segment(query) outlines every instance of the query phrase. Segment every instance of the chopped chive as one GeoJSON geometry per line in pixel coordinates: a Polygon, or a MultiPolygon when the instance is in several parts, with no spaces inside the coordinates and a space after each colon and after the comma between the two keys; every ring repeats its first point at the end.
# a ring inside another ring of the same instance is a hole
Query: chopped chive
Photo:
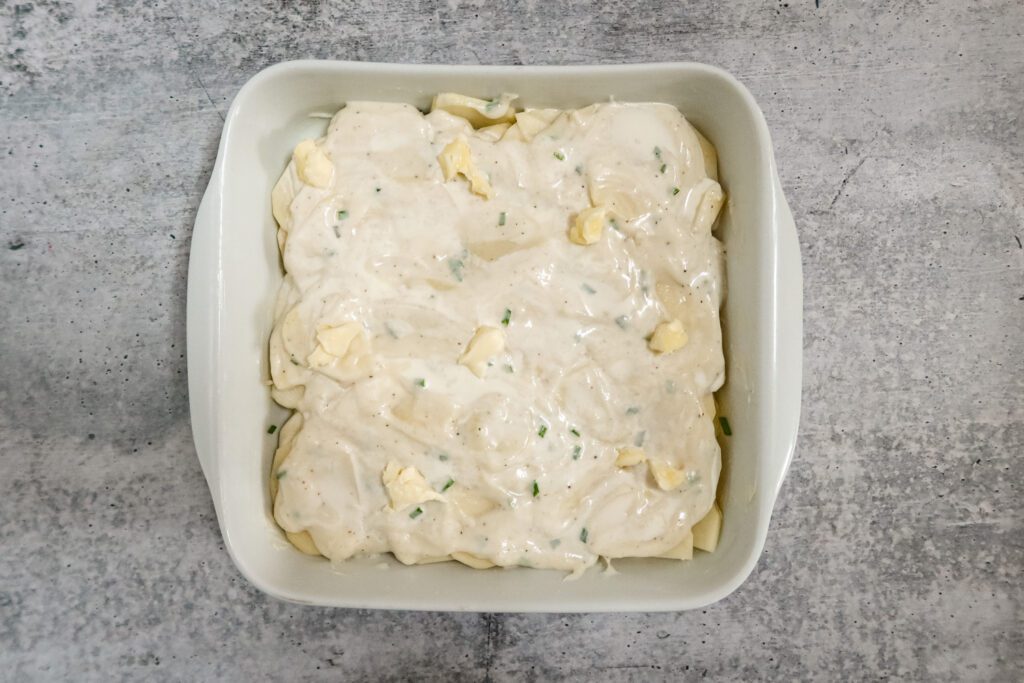
{"type": "Polygon", "coordinates": [[[660,168],[660,173],[663,174],[664,174],[667,168],[667,164],[665,164],[663,163],[660,168]]]}
{"type": "Polygon", "coordinates": [[[293,365],[297,366],[301,365],[293,355],[290,356],[290,361],[293,365]]]}
{"type": "Polygon", "coordinates": [[[535,479],[532,485],[532,493],[533,497],[538,497],[540,491],[538,483],[535,479]]]}
{"type": "Polygon", "coordinates": [[[506,223],[507,213],[503,211],[499,214],[498,225],[503,227],[506,223]]]}
{"type": "Polygon", "coordinates": [[[560,160],[560,161],[565,159],[565,157],[564,153],[560,151],[556,151],[553,155],[556,159],[560,160]]]}
{"type": "Polygon", "coordinates": [[[671,192],[673,196],[678,195],[680,191],[680,188],[677,187],[673,187],[672,192],[671,192]]]}
{"type": "Polygon", "coordinates": [[[654,155],[657,159],[661,160],[661,152],[660,148],[656,146],[653,151],[654,155]]]}
{"type": "Polygon", "coordinates": [[[577,165],[574,170],[577,175],[582,175],[583,170],[583,166],[581,165],[577,165]]]}
{"type": "Polygon", "coordinates": [[[426,384],[426,382],[424,378],[419,378],[415,379],[414,384],[420,387],[425,388],[426,384]]]}
{"type": "Polygon", "coordinates": [[[674,394],[676,390],[676,384],[674,380],[667,380],[665,384],[665,389],[666,393],[670,394],[674,394]]]}
{"type": "Polygon", "coordinates": [[[724,416],[720,416],[719,421],[722,428],[723,433],[727,436],[731,436],[732,434],[731,428],[727,418],[724,416]]]}
{"type": "Polygon", "coordinates": [[[580,433],[576,428],[572,428],[571,430],[570,428],[570,433],[577,437],[580,437],[580,433]]]}
{"type": "Polygon", "coordinates": [[[389,322],[385,322],[385,328],[389,336],[394,339],[398,339],[398,334],[394,329],[389,322]]]}
{"type": "Polygon", "coordinates": [[[285,477],[288,471],[284,470],[278,470],[275,476],[276,476],[277,481],[285,477]]]}
{"type": "Polygon", "coordinates": [[[446,453],[441,453],[439,456],[439,460],[443,462],[448,461],[450,456],[446,453]]]}
{"type": "Polygon", "coordinates": [[[591,294],[595,294],[596,290],[591,286],[587,283],[583,283],[582,288],[586,293],[591,294]]]}
{"type": "Polygon", "coordinates": [[[378,193],[381,192],[382,187],[376,187],[374,191],[378,193]]]}
{"type": "Polygon", "coordinates": [[[340,238],[341,237],[340,228],[338,225],[333,225],[332,228],[336,238],[340,238]]]}
{"type": "Polygon", "coordinates": [[[576,445],[573,449],[572,459],[577,461],[580,457],[582,448],[580,445],[576,445]]]}
{"type": "Polygon", "coordinates": [[[629,415],[633,415],[637,414],[640,410],[641,409],[637,406],[632,406],[628,408],[627,407],[626,414],[629,415]]]}
{"type": "Polygon", "coordinates": [[[615,318],[615,323],[623,330],[627,329],[629,319],[626,315],[622,315],[615,318]]]}
{"type": "Polygon", "coordinates": [[[267,430],[268,435],[269,434],[273,434],[277,431],[277,426],[275,425],[270,425],[267,430]]]}
{"type": "Polygon", "coordinates": [[[634,437],[634,445],[638,447],[642,446],[644,442],[646,434],[646,431],[641,431],[634,437]]]}
{"type": "Polygon", "coordinates": [[[417,506],[409,515],[410,519],[415,519],[421,515],[423,514],[423,512],[422,508],[418,507],[417,506]]]}
{"type": "Polygon", "coordinates": [[[511,374],[514,373],[514,368],[511,364],[506,364],[505,363],[504,368],[506,372],[511,374]]]}
{"type": "Polygon", "coordinates": [[[463,279],[462,269],[464,268],[464,263],[462,260],[449,258],[448,263],[452,276],[460,283],[463,279]]]}
{"type": "Polygon", "coordinates": [[[616,231],[621,233],[622,231],[617,221],[614,217],[609,219],[609,223],[612,228],[616,231]]]}
{"type": "Polygon", "coordinates": [[[501,320],[501,325],[508,327],[512,313],[510,309],[506,308],[504,312],[503,318],[501,320]]]}
{"type": "Polygon", "coordinates": [[[582,528],[580,533],[579,536],[580,541],[586,543],[589,535],[587,530],[586,528],[582,528]]]}
{"type": "Polygon", "coordinates": [[[548,430],[548,429],[547,425],[541,425],[538,430],[538,433],[539,437],[544,438],[548,430]]]}
{"type": "Polygon", "coordinates": [[[695,483],[700,481],[700,476],[698,472],[694,471],[689,471],[686,475],[687,482],[691,484],[695,483]]]}
{"type": "Polygon", "coordinates": [[[485,106],[485,111],[490,111],[494,109],[498,105],[498,101],[496,98],[488,101],[485,106]]]}
{"type": "Polygon", "coordinates": [[[450,487],[454,485],[455,482],[453,478],[449,478],[441,490],[443,492],[447,491],[450,487]]]}
{"type": "Polygon", "coordinates": [[[561,543],[560,539],[552,539],[550,542],[550,547],[553,549],[558,547],[561,543]]]}
{"type": "Polygon", "coordinates": [[[341,210],[337,211],[337,219],[339,220],[343,220],[347,218],[349,214],[350,213],[346,210],[341,210]]]}

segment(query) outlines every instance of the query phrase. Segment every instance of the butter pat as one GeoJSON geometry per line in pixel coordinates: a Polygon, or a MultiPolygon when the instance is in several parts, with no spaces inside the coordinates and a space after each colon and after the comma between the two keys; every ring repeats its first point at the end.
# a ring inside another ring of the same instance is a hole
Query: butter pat
{"type": "Polygon", "coordinates": [[[336,360],[336,358],[325,351],[323,347],[318,345],[314,350],[307,358],[307,363],[309,367],[314,369],[328,366],[336,360]]]}
{"type": "Polygon", "coordinates": [[[444,497],[437,493],[430,487],[421,473],[415,467],[403,467],[391,460],[382,472],[382,480],[391,502],[391,509],[400,510],[409,506],[432,500],[443,501],[444,497]]]}
{"type": "Polygon", "coordinates": [[[477,169],[473,161],[471,149],[464,138],[458,137],[446,145],[438,157],[443,176],[446,181],[450,181],[460,174],[464,176],[469,182],[471,191],[476,194],[488,199],[492,196],[492,189],[486,176],[477,169]]]}
{"type": "Polygon", "coordinates": [[[466,349],[460,357],[458,362],[468,368],[478,377],[483,377],[487,366],[487,361],[503,351],[505,347],[505,340],[502,331],[496,328],[487,326],[480,326],[468,343],[466,349]]]}
{"type": "Polygon", "coordinates": [[[581,245],[589,245],[598,242],[601,238],[607,217],[607,210],[603,207],[592,207],[582,211],[577,215],[569,232],[569,238],[573,243],[581,245]]]}
{"type": "Polygon", "coordinates": [[[318,188],[327,188],[333,180],[334,170],[333,164],[324,151],[311,139],[300,141],[293,151],[293,157],[297,174],[302,182],[318,188]]]}
{"type": "Polygon", "coordinates": [[[648,344],[650,349],[655,352],[664,354],[673,352],[685,346],[688,340],[688,336],[684,330],[681,321],[674,319],[669,322],[663,322],[658,325],[649,340],[648,344]]]}
{"type": "Polygon", "coordinates": [[[329,366],[336,360],[341,360],[351,365],[357,363],[361,357],[369,350],[369,345],[362,325],[356,322],[348,322],[338,326],[318,325],[316,337],[318,344],[314,350],[307,358],[308,366],[315,369],[329,366]]]}
{"type": "Polygon", "coordinates": [[[638,465],[646,460],[645,452],[642,448],[630,446],[617,449],[617,455],[615,463],[618,467],[628,467],[638,465]]]}
{"type": "Polygon", "coordinates": [[[659,488],[665,491],[670,491],[679,487],[685,479],[685,475],[684,471],[673,467],[667,463],[660,461],[650,461],[650,467],[651,471],[659,488]]]}

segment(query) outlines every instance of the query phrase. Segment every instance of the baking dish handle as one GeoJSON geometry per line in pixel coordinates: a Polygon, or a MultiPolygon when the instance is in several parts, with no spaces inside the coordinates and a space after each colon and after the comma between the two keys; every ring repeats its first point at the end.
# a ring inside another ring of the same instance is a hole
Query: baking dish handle
{"type": "Polygon", "coordinates": [[[214,413],[216,408],[215,395],[217,384],[214,377],[219,306],[220,278],[218,270],[220,261],[218,255],[219,243],[217,231],[219,207],[214,186],[219,170],[215,168],[208,188],[198,209],[191,240],[187,290],[187,310],[186,319],[189,402],[193,438],[200,465],[212,494],[215,506],[219,508],[217,490],[217,471],[213,460],[215,456],[214,413]]]}
{"type": "Polygon", "coordinates": [[[777,394],[775,398],[776,407],[774,456],[779,459],[774,468],[775,476],[773,498],[777,496],[792,459],[798,434],[802,387],[802,311],[803,285],[800,247],[794,220],[776,176],[774,198],[774,215],[778,236],[777,249],[778,289],[776,293],[777,309],[776,361],[775,365],[777,394]]]}

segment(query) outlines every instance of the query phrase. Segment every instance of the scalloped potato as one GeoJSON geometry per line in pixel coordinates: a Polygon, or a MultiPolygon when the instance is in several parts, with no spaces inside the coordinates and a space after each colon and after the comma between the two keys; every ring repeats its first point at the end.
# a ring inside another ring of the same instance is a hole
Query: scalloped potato
{"type": "Polygon", "coordinates": [[[271,198],[285,274],[269,342],[272,396],[296,414],[281,431],[270,483],[276,521],[300,551],[336,559],[390,552],[405,564],[453,560],[474,568],[524,566],[580,572],[603,558],[644,557],[689,560],[694,549],[715,550],[723,517],[714,499],[721,466],[712,396],[725,380],[719,307],[723,298],[722,249],[712,230],[724,202],[713,147],[670,105],[603,103],[572,111],[514,108],[515,95],[481,99],[441,92],[427,115],[405,104],[351,102],[334,116],[324,138],[300,141],[271,198]]]}

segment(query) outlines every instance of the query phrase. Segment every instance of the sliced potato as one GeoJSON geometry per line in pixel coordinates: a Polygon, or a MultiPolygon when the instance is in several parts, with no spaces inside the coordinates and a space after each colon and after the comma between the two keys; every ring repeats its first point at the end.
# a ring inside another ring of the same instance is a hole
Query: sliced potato
{"type": "Polygon", "coordinates": [[[492,562],[469,553],[461,552],[454,552],[451,554],[451,558],[474,569],[487,569],[496,566],[492,562]]]}
{"type": "Polygon", "coordinates": [[[512,103],[519,95],[509,93],[505,93],[492,100],[485,100],[454,93],[439,93],[433,99],[431,110],[442,110],[465,119],[475,128],[481,128],[501,123],[515,123],[516,115],[512,103]]]}
{"type": "Polygon", "coordinates": [[[697,209],[694,225],[694,230],[698,232],[710,232],[714,227],[717,218],[726,201],[726,197],[718,182],[706,180],[702,182],[704,191],[697,209]]]}
{"type": "Polygon", "coordinates": [[[521,112],[515,115],[515,120],[522,138],[526,141],[530,141],[540,132],[552,124],[561,112],[561,110],[555,109],[534,109],[521,112]]]}
{"type": "Polygon", "coordinates": [[[477,518],[495,508],[494,502],[483,496],[463,488],[455,484],[448,494],[449,499],[453,503],[460,513],[469,517],[477,518]]]}
{"type": "Polygon", "coordinates": [[[688,534],[682,542],[670,550],[658,556],[665,559],[686,560],[692,559],[694,544],[695,543],[693,534],[688,534]]]}
{"type": "MultiPolygon", "coordinates": [[[[474,134],[475,137],[486,140],[490,142],[496,142],[501,139],[511,126],[507,123],[501,123],[492,125],[478,129],[474,134]]],[[[451,559],[446,557],[445,559],[451,559]]]]}
{"type": "Polygon", "coordinates": [[[279,445],[275,452],[270,475],[269,486],[272,504],[275,504],[279,485],[278,473],[290,454],[294,440],[303,423],[302,413],[295,412],[284,425],[279,432],[279,445]]]}
{"type": "Polygon", "coordinates": [[[287,231],[291,226],[291,203],[298,191],[296,180],[294,163],[292,161],[273,188],[271,197],[272,203],[272,214],[282,230],[287,231]]]}
{"type": "Polygon", "coordinates": [[[716,549],[719,540],[722,520],[722,513],[716,501],[708,512],[704,518],[694,526],[692,530],[693,542],[694,547],[708,552],[712,552],[716,549]]]}
{"type": "Polygon", "coordinates": [[[705,137],[694,127],[693,129],[700,144],[706,174],[713,180],[718,181],[718,168],[717,153],[714,147],[706,137],[705,137]]]}
{"type": "Polygon", "coordinates": [[[305,554],[313,556],[321,556],[322,554],[318,549],[311,536],[306,530],[301,532],[285,532],[287,539],[299,550],[305,554]]]}
{"type": "Polygon", "coordinates": [[[296,409],[301,401],[305,391],[304,384],[286,389],[280,389],[275,386],[271,388],[271,396],[274,401],[283,407],[292,409],[296,409]]]}
{"type": "Polygon", "coordinates": [[[472,254],[490,262],[497,260],[507,255],[520,251],[532,248],[540,244],[542,240],[533,240],[522,242],[516,242],[509,240],[492,240],[494,241],[474,242],[468,244],[467,248],[472,254]]]}

